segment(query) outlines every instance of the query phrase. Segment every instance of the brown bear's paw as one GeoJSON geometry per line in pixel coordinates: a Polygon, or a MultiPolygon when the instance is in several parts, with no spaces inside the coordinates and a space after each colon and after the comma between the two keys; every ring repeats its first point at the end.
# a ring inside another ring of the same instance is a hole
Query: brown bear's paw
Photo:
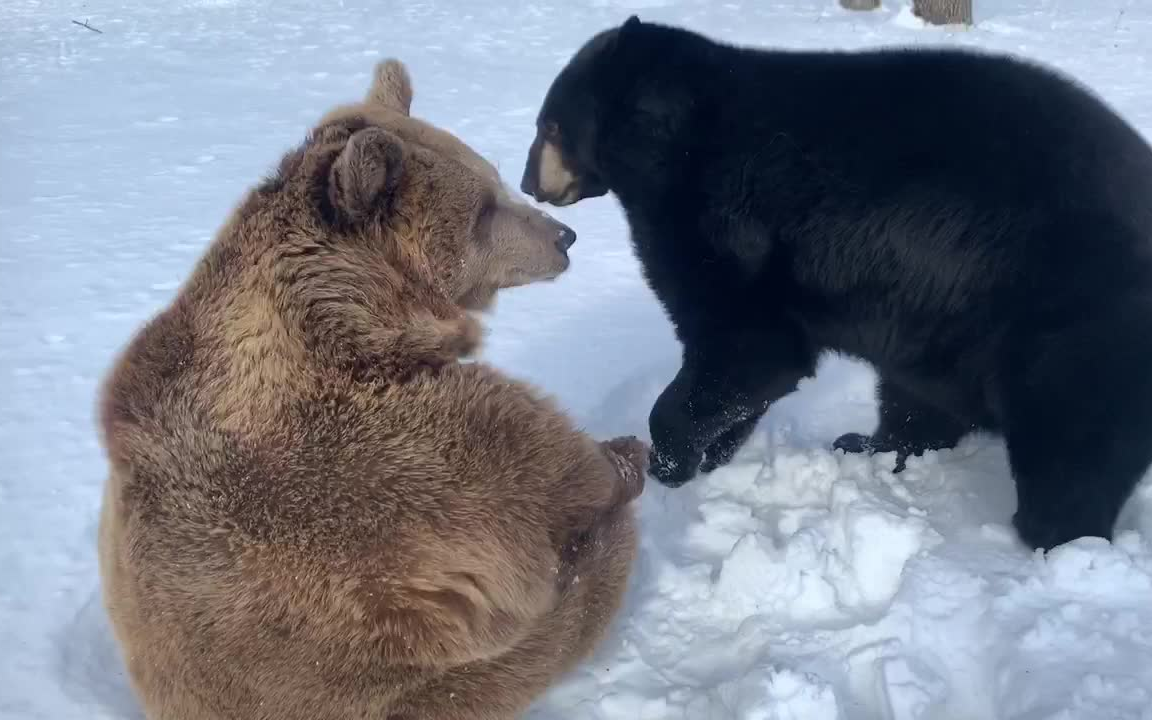
{"type": "Polygon", "coordinates": [[[649,450],[647,444],[633,436],[623,436],[599,443],[602,449],[614,465],[621,483],[622,498],[623,502],[629,502],[639,496],[643,490],[647,469],[649,450]]]}

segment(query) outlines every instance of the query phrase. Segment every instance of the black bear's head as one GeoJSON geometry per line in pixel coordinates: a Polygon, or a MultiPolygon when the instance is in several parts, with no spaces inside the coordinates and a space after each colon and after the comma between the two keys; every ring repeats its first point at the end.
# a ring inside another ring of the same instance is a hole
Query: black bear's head
{"type": "Polygon", "coordinates": [[[686,125],[684,121],[693,106],[690,93],[675,66],[686,67],[681,56],[672,65],[673,53],[687,42],[694,44],[696,36],[688,31],[640,21],[634,14],[621,25],[597,33],[580,48],[553,80],[537,117],[535,139],[530,147],[520,189],[539,201],[562,206],[617,190],[615,172],[625,165],[667,154],[668,145],[686,125]]]}

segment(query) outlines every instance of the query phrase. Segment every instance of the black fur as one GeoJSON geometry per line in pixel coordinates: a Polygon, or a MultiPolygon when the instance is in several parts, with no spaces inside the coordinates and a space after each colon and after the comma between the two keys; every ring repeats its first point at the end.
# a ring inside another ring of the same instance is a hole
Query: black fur
{"type": "Polygon", "coordinates": [[[721,45],[693,32],[630,20],[597,36],[558,74],[540,110],[539,125],[555,122],[563,157],[570,168],[614,192],[625,212],[647,280],[670,316],[683,347],[683,367],[652,409],[653,476],[672,487],[728,462],[772,402],[792,391],[826,349],[863,358],[878,370],[881,422],[871,437],[849,433],[835,443],[847,452],[897,450],[900,460],[928,449],[952,447],[973,429],[1003,434],[1020,498],[1014,524],[1026,544],[1047,548],[1084,535],[1110,538],[1116,517],[1152,458],[1152,150],[1138,134],[1094,96],[1062,76],[1016,59],[943,49],[846,52],[769,51],[721,45]]]}

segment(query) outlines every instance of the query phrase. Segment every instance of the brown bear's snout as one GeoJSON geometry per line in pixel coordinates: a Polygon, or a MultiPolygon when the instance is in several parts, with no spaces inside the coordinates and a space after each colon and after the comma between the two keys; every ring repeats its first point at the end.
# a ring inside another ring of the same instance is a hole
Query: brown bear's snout
{"type": "Polygon", "coordinates": [[[509,288],[537,281],[554,279],[569,268],[568,250],[578,238],[575,230],[538,209],[519,201],[504,201],[486,228],[490,234],[489,253],[483,284],[496,288],[509,288]]]}
{"type": "Polygon", "coordinates": [[[533,209],[537,222],[543,222],[543,233],[546,238],[549,234],[554,238],[555,246],[561,255],[567,256],[568,251],[578,238],[575,230],[565,224],[560,222],[548,214],[533,209]]]}

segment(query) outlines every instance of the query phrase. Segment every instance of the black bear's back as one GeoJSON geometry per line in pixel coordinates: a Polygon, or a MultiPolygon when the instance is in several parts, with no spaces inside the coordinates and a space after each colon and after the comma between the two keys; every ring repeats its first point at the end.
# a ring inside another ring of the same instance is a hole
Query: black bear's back
{"type": "Polygon", "coordinates": [[[1094,294],[1141,292],[1152,284],[1152,150],[1142,136],[1089,90],[1064,75],[1022,59],[958,49],[885,49],[850,52],[760,50],[713,43],[683,30],[644,25],[635,37],[634,59],[660,57],[660,63],[636,63],[636,87],[665,95],[665,103],[644,103],[688,119],[677,132],[645,132],[645,113],[631,116],[623,132],[609,127],[604,135],[620,139],[603,154],[613,161],[614,186],[628,214],[646,273],[677,326],[708,325],[692,316],[738,323],[766,308],[780,308],[803,321],[815,344],[838,347],[878,362],[932,352],[947,360],[963,347],[987,342],[1022,313],[1067,313],[1094,294]]]}
{"type": "Polygon", "coordinates": [[[912,183],[969,194],[1000,206],[1106,211],[1128,216],[1143,227],[1152,226],[1152,152],[1144,138],[1093,93],[1065,76],[1017,58],[953,49],[889,49],[852,52],[787,52],[732,49],[729,57],[717,60],[719,82],[696,79],[711,97],[713,132],[697,134],[705,152],[725,157],[725,165],[744,165],[749,156],[765,153],[765,146],[789,146],[808,160],[824,182],[837,181],[871,200],[912,183]]]}

